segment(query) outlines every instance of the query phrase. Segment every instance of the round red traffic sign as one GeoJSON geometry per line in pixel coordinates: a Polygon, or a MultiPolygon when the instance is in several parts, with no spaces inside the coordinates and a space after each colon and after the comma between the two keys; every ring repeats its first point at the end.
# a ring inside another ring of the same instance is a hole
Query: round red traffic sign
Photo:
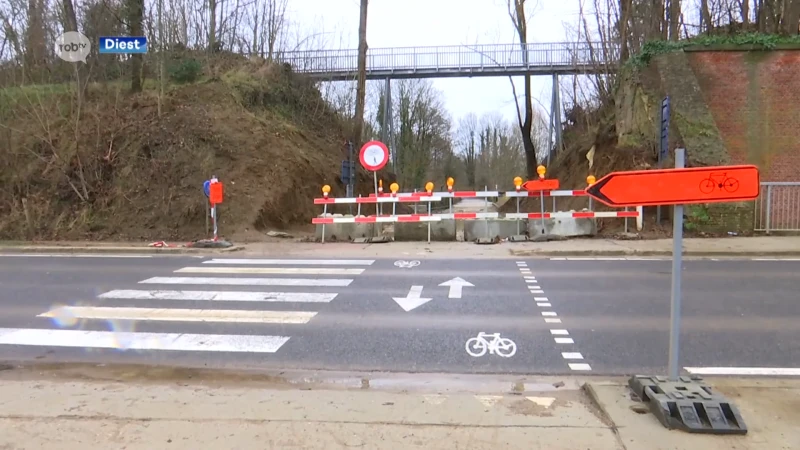
{"type": "Polygon", "coordinates": [[[387,163],[389,159],[389,151],[387,146],[383,143],[379,141],[369,141],[362,146],[359,155],[360,162],[365,169],[372,171],[377,171],[383,168],[387,163]]]}

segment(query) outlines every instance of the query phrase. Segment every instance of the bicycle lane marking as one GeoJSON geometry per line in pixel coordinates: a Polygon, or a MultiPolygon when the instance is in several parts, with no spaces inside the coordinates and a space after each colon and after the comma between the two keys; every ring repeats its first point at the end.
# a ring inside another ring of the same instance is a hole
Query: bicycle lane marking
{"type": "Polygon", "coordinates": [[[583,361],[584,357],[580,352],[576,351],[574,339],[570,335],[567,329],[563,328],[563,324],[561,319],[553,309],[551,300],[544,295],[544,291],[540,286],[539,282],[533,274],[525,261],[517,261],[516,264],[530,292],[533,296],[534,301],[541,310],[541,315],[544,321],[547,325],[555,343],[563,350],[572,350],[570,351],[561,351],[561,356],[567,363],[570,369],[574,371],[592,371],[591,366],[587,363],[575,361],[583,361]]]}

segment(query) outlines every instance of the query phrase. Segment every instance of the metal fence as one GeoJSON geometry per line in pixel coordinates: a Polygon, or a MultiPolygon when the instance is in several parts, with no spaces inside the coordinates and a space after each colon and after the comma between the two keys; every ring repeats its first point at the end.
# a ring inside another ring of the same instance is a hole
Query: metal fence
{"type": "Polygon", "coordinates": [[[759,198],[755,202],[755,219],[754,230],[769,233],[773,231],[800,231],[800,182],[762,182],[759,198]]]}
{"type": "MultiPolygon", "coordinates": [[[[531,43],[524,47],[527,53],[520,44],[506,44],[388,48],[370,48],[367,53],[367,70],[407,70],[466,69],[553,66],[586,66],[616,60],[618,56],[618,49],[605,47],[600,43],[572,42],[563,43],[531,43]]],[[[291,65],[299,72],[345,72],[356,71],[358,50],[354,49],[346,50],[321,50],[281,52],[275,58],[291,65]]]]}

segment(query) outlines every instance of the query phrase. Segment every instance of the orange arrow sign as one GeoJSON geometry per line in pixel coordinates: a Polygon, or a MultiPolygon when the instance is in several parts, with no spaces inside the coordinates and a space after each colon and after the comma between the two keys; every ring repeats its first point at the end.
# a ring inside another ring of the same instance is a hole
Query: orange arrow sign
{"type": "Polygon", "coordinates": [[[615,172],[608,174],[586,189],[588,195],[609,206],[615,207],[668,205],[700,203],[731,202],[752,200],[758,197],[760,189],[758,167],[750,165],[724,166],[678,169],[673,169],[615,172]]]}

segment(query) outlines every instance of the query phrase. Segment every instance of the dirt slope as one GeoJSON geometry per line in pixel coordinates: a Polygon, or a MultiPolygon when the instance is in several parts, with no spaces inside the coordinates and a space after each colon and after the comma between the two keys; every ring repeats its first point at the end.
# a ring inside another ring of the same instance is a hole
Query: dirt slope
{"type": "MultiPolygon", "coordinates": [[[[146,91],[131,97],[124,93],[125,85],[91,86],[88,99],[79,107],[66,89],[8,89],[0,91],[0,142],[0,182],[6,194],[0,198],[0,239],[68,239],[189,240],[205,237],[206,202],[201,190],[202,182],[214,173],[225,183],[226,199],[220,210],[222,235],[229,235],[249,229],[281,228],[308,223],[319,208],[311,203],[324,183],[332,184],[334,195],[344,194],[338,179],[344,140],[343,125],[310,82],[282,67],[244,61],[236,68],[197,84],[168,87],[159,115],[156,91],[146,91]]],[[[360,187],[366,190],[372,180],[361,172],[360,187]]]]}

